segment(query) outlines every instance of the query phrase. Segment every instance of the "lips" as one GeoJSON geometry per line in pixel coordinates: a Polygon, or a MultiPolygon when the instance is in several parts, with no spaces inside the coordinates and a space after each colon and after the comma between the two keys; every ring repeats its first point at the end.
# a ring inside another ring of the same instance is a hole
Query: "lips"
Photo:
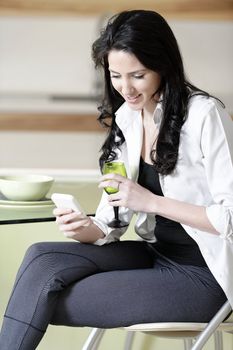
{"type": "Polygon", "coordinates": [[[125,100],[130,103],[134,103],[137,102],[138,98],[142,95],[140,94],[139,94],[135,96],[130,97],[132,96],[127,96],[126,95],[125,100]]]}

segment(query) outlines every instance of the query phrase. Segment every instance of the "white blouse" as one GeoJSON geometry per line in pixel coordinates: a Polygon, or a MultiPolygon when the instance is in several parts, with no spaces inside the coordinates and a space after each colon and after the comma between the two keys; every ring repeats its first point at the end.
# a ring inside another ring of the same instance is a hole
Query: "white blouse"
{"type": "MultiPolygon", "coordinates": [[[[208,266],[225,293],[233,308],[233,163],[222,119],[230,117],[222,106],[215,99],[202,96],[195,96],[190,101],[187,119],[181,129],[178,161],[175,170],[172,174],[160,177],[160,183],[164,196],[197,205],[205,206],[208,219],[220,234],[216,235],[196,229],[186,225],[182,225],[186,231],[197,243],[208,266]]],[[[141,112],[131,110],[125,102],[116,113],[116,121],[126,140],[118,152],[118,157],[125,162],[128,176],[136,182],[138,175],[143,133],[141,112]]],[[[113,217],[113,210],[107,200],[107,194],[103,192],[103,196],[97,209],[96,216],[91,219],[101,228],[105,235],[104,239],[100,239],[94,243],[100,245],[118,240],[126,229],[111,229],[106,225],[113,217]]],[[[137,213],[137,220],[135,226],[135,232],[143,239],[149,242],[154,242],[155,214],[137,213]]],[[[120,208],[120,214],[123,220],[129,222],[134,213],[127,208],[120,208]]],[[[154,116],[155,123],[160,121],[163,112],[161,104],[157,104],[154,116]]],[[[228,126],[232,128],[232,122],[228,126]]]]}

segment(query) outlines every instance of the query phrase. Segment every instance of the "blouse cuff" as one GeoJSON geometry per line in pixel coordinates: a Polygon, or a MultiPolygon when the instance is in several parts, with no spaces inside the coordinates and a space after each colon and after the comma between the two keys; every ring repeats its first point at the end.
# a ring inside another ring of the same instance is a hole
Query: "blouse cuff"
{"type": "Polygon", "coordinates": [[[230,209],[223,206],[221,205],[215,204],[206,208],[206,213],[209,220],[219,234],[220,238],[228,240],[231,243],[233,243],[233,233],[232,214],[230,211],[230,209]]]}
{"type": "Polygon", "coordinates": [[[94,224],[103,232],[105,236],[102,238],[100,238],[92,244],[98,245],[100,246],[114,241],[114,238],[109,235],[109,234],[111,230],[107,225],[102,222],[98,220],[94,217],[90,217],[94,224]]]}

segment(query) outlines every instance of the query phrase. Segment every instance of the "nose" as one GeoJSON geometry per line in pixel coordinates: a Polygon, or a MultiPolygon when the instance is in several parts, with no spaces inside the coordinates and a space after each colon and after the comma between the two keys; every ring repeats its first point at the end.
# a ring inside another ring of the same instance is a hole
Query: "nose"
{"type": "Polygon", "coordinates": [[[134,88],[131,83],[129,79],[123,79],[122,82],[121,90],[123,95],[130,95],[134,92],[134,88]]]}

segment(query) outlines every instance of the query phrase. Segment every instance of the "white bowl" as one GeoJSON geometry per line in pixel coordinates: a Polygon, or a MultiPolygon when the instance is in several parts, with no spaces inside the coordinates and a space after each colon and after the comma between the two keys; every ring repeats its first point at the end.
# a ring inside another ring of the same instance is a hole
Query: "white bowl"
{"type": "Polygon", "coordinates": [[[43,199],[46,195],[50,189],[54,181],[52,177],[48,176],[38,175],[19,175],[13,176],[0,176],[0,189],[2,193],[7,199],[17,201],[35,201],[43,199]]]}

